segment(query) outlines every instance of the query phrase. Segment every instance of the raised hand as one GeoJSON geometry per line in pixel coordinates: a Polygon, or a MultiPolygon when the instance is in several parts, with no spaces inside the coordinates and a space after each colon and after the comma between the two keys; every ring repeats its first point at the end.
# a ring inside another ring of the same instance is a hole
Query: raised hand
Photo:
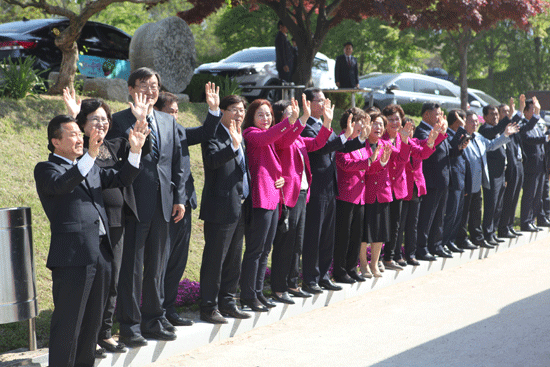
{"type": "Polygon", "coordinates": [[[470,139],[465,139],[459,146],[459,150],[464,150],[468,145],[470,141],[470,139]]]}
{"type": "Polygon", "coordinates": [[[136,93],[134,96],[134,103],[128,102],[130,106],[131,110],[137,121],[142,121],[146,120],[150,104],[147,103],[147,95],[142,93],[136,93]]]}
{"type": "Polygon", "coordinates": [[[379,155],[380,155],[380,150],[382,149],[380,144],[377,144],[377,145],[373,153],[370,158],[371,162],[371,163],[377,160],[379,155]]]}
{"type": "Polygon", "coordinates": [[[506,127],[505,132],[504,130],[504,135],[508,137],[509,136],[519,132],[519,127],[517,123],[509,123],[506,127]]]}
{"type": "Polygon", "coordinates": [[[67,87],[63,89],[63,100],[67,108],[68,112],[72,117],[76,118],[81,109],[81,100],[76,98],[75,90],[68,87],[67,87]]]}
{"type": "Polygon", "coordinates": [[[438,128],[433,128],[430,132],[428,137],[427,140],[427,145],[431,148],[434,146],[436,138],[440,133],[440,132],[438,128]]]}
{"type": "Polygon", "coordinates": [[[274,184],[276,189],[279,189],[283,187],[285,183],[285,181],[284,177],[281,177],[275,181],[274,184]]]}
{"type": "Polygon", "coordinates": [[[230,122],[229,131],[233,146],[234,149],[238,149],[242,141],[242,138],[241,127],[236,121],[232,119],[230,122]]]}
{"type": "Polygon", "coordinates": [[[408,121],[403,128],[400,129],[400,133],[402,141],[406,144],[408,144],[408,140],[414,130],[414,126],[411,121],[408,121]]]}
{"type": "Polygon", "coordinates": [[[519,106],[519,111],[523,114],[525,110],[526,102],[526,98],[524,94],[521,94],[519,98],[520,99],[519,106]]]}
{"type": "Polygon", "coordinates": [[[372,127],[372,122],[370,117],[371,116],[367,114],[364,122],[363,123],[360,135],[360,139],[363,141],[367,141],[366,140],[370,134],[372,127]]]}
{"type": "Polygon", "coordinates": [[[295,98],[291,98],[291,114],[289,117],[289,121],[290,125],[293,125],[295,123],[299,116],[300,109],[297,101],[295,98]]]}
{"type": "Polygon", "coordinates": [[[308,101],[306,98],[305,94],[302,94],[302,105],[303,113],[301,118],[300,119],[302,125],[304,126],[311,115],[311,101],[308,101]]]}
{"type": "Polygon", "coordinates": [[[515,108],[515,101],[513,97],[510,97],[509,106],[508,118],[509,116],[510,120],[514,115],[516,113],[515,108]]]}
{"type": "Polygon", "coordinates": [[[130,149],[132,153],[139,153],[145,142],[147,135],[152,131],[148,128],[148,124],[146,120],[137,120],[133,128],[129,130],[128,140],[131,148],[130,149]]]}
{"type": "MultiPolygon", "coordinates": [[[[332,105],[330,99],[326,99],[324,104],[323,119],[323,125],[329,129],[331,125],[334,113],[334,111],[335,105],[332,105]]],[[[346,132],[347,134],[347,130],[346,128],[346,132]]],[[[345,136],[348,137],[348,135],[345,136]]]]}
{"type": "Polygon", "coordinates": [[[92,158],[96,158],[99,152],[99,148],[103,142],[103,141],[105,133],[102,129],[101,131],[94,127],[90,132],[88,153],[92,158]]]}
{"type": "Polygon", "coordinates": [[[217,111],[219,108],[220,101],[219,92],[219,87],[220,86],[216,87],[215,83],[208,82],[205,86],[206,101],[209,106],[210,111],[217,111]]]}
{"type": "Polygon", "coordinates": [[[382,164],[386,164],[388,161],[391,155],[392,151],[392,146],[389,144],[388,144],[383,147],[383,151],[380,159],[382,164]]]}
{"type": "Polygon", "coordinates": [[[344,134],[347,140],[348,139],[353,135],[353,134],[355,130],[355,124],[356,124],[353,120],[353,114],[350,113],[350,115],[348,117],[346,130],[345,130],[344,134]]]}
{"type": "Polygon", "coordinates": [[[534,111],[535,115],[540,115],[540,113],[541,107],[539,102],[536,96],[533,97],[534,111]]]}

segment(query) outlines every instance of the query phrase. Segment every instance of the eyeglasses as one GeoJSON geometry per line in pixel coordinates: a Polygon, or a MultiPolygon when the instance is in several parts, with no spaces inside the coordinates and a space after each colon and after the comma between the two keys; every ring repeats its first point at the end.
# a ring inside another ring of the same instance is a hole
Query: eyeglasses
{"type": "Polygon", "coordinates": [[[148,91],[155,92],[159,90],[159,89],[158,85],[149,85],[143,84],[139,86],[138,85],[137,89],[142,92],[146,92],[148,91]]]}
{"type": "Polygon", "coordinates": [[[321,99],[315,100],[315,99],[311,101],[313,102],[317,102],[321,105],[325,105],[324,104],[326,100],[327,99],[321,99]]]}
{"type": "Polygon", "coordinates": [[[234,109],[230,109],[226,110],[228,111],[235,114],[239,113],[240,114],[244,114],[245,112],[245,110],[244,109],[232,108],[234,109]]]}
{"type": "Polygon", "coordinates": [[[109,122],[108,118],[104,117],[101,118],[97,117],[93,117],[89,119],[86,120],[94,123],[94,125],[104,125],[109,124],[109,122]]]}

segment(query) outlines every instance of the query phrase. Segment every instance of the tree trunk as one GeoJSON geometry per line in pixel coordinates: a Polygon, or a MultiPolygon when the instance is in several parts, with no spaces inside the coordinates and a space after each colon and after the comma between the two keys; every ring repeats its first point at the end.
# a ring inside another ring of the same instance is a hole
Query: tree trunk
{"type": "Polygon", "coordinates": [[[304,47],[298,47],[298,56],[296,61],[296,71],[293,77],[293,81],[294,81],[296,85],[304,85],[308,87],[312,86],[312,69],[313,61],[316,53],[309,45],[304,47]]]}
{"type": "Polygon", "coordinates": [[[459,67],[459,82],[461,89],[460,97],[461,103],[461,107],[465,112],[468,108],[468,94],[467,90],[468,86],[467,81],[467,69],[468,63],[467,61],[468,51],[471,41],[471,29],[465,29],[458,35],[457,39],[457,43],[459,55],[460,62],[459,67]]]}
{"type": "Polygon", "coordinates": [[[62,60],[59,72],[59,77],[54,85],[49,88],[48,94],[53,95],[57,95],[62,94],[63,89],[66,87],[73,89],[74,85],[75,75],[77,70],[78,50],[77,43],[74,41],[69,44],[58,45],[58,46],[62,52],[62,60]]]}

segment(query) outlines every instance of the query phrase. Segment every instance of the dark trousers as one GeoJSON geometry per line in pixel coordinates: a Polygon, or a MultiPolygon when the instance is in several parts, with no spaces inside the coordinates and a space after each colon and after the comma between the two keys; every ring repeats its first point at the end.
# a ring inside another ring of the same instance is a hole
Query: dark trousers
{"type": "Polygon", "coordinates": [[[163,301],[163,307],[167,315],[172,315],[177,314],[176,307],[176,303],[179,285],[186,267],[188,256],[190,238],[192,221],[192,210],[190,205],[186,205],[184,217],[177,223],[170,221],[170,248],[166,266],[166,272],[164,278],[163,292],[164,296],[163,301]]]}
{"type": "Polygon", "coordinates": [[[257,298],[257,294],[262,293],[268,258],[275,235],[279,216],[279,209],[271,210],[260,208],[252,208],[252,212],[250,218],[250,222],[245,224],[245,232],[246,244],[242,262],[240,283],[241,287],[241,291],[240,295],[241,299],[252,299],[257,298]]]}
{"type": "Polygon", "coordinates": [[[111,264],[112,258],[107,249],[108,243],[105,238],[100,245],[100,254],[95,264],[75,267],[60,267],[52,269],[52,278],[53,284],[52,288],[54,307],[51,322],[49,345],[49,366],[78,367],[93,367],[95,360],[95,351],[104,308],[111,283],[111,264]]]}
{"type": "Polygon", "coordinates": [[[524,176],[522,163],[519,162],[509,176],[505,190],[503,201],[503,208],[498,230],[500,232],[504,232],[508,229],[513,228],[515,219],[515,215],[518,202],[523,183],[524,176]]]}
{"type": "Polygon", "coordinates": [[[543,178],[544,178],[542,192],[542,202],[540,211],[538,215],[537,216],[537,221],[540,221],[549,217],[550,217],[550,195],[549,197],[550,191],[549,178],[548,173],[544,173],[543,178]]]}
{"type": "Polygon", "coordinates": [[[277,230],[273,244],[271,275],[271,287],[274,292],[285,292],[289,287],[294,289],[298,287],[299,269],[299,261],[302,251],[304,235],[306,207],[307,191],[300,191],[299,199],[293,208],[289,208],[289,230],[283,233],[277,230]]]}
{"type": "Polygon", "coordinates": [[[200,305],[201,311],[209,313],[218,308],[218,304],[221,309],[228,309],[235,306],[235,296],[237,291],[238,283],[241,271],[241,261],[244,231],[245,206],[241,206],[241,214],[239,218],[236,222],[228,224],[213,223],[204,221],[204,234],[205,242],[200,273],[200,293],[201,301],[200,305]]]}
{"type": "Polygon", "coordinates": [[[544,173],[539,172],[537,173],[525,173],[524,179],[522,200],[521,201],[521,226],[525,227],[530,223],[534,223],[535,217],[539,213],[542,202],[542,195],[544,179],[544,173]]]}
{"type": "Polygon", "coordinates": [[[469,194],[465,196],[463,214],[461,223],[457,237],[457,243],[462,244],[468,236],[468,232],[469,230],[470,240],[475,244],[481,242],[484,238],[481,226],[482,195],[482,190],[480,190],[476,193],[469,194]]]}
{"type": "Polygon", "coordinates": [[[162,306],[162,289],[167,253],[169,246],[168,241],[169,223],[164,220],[161,204],[160,193],[157,192],[157,203],[151,222],[138,222],[134,216],[127,215],[125,223],[124,247],[119,280],[119,294],[117,302],[117,319],[120,324],[120,335],[128,337],[141,334],[141,332],[156,332],[163,329],[160,320],[165,315],[162,306]]]}
{"type": "Polygon", "coordinates": [[[352,272],[356,272],[358,262],[364,222],[364,205],[360,204],[354,204],[346,201],[336,200],[336,221],[334,254],[333,265],[333,275],[336,277],[342,277],[352,272]]]}
{"type": "Polygon", "coordinates": [[[498,227],[503,206],[502,202],[505,190],[505,179],[503,174],[501,177],[490,177],[490,189],[483,188],[483,230],[484,236],[488,241],[494,234],[498,227]]]}
{"type": "Polygon", "coordinates": [[[329,279],[328,271],[332,262],[335,237],[335,223],[336,201],[334,197],[330,198],[316,198],[310,197],[310,201],[307,205],[306,214],[305,233],[302,258],[303,270],[303,278],[304,284],[312,285],[318,283],[320,279],[329,279]]]}
{"type": "Polygon", "coordinates": [[[445,245],[452,243],[455,243],[462,218],[462,214],[464,209],[464,190],[457,190],[451,189],[449,191],[447,203],[446,212],[444,220],[443,231],[442,244],[445,245]]]}
{"type": "Polygon", "coordinates": [[[403,201],[402,208],[401,221],[399,235],[397,241],[397,249],[394,254],[394,260],[399,260],[402,258],[400,248],[402,242],[404,245],[405,259],[416,258],[416,247],[417,235],[418,217],[421,199],[417,194],[417,189],[415,185],[412,199],[409,201],[403,201]]]}
{"type": "Polygon", "coordinates": [[[438,250],[442,250],[442,237],[443,223],[446,207],[446,203],[448,191],[448,186],[435,188],[428,188],[427,193],[422,199],[419,212],[417,244],[416,255],[423,256],[429,253],[433,253],[438,250]]]}
{"type": "Polygon", "coordinates": [[[107,339],[111,338],[112,334],[113,319],[114,315],[117,298],[117,292],[120,269],[122,259],[123,249],[124,227],[109,227],[109,231],[111,242],[115,245],[111,246],[114,254],[111,264],[111,284],[109,288],[106,304],[103,314],[103,319],[99,334],[98,339],[107,339]]]}
{"type": "Polygon", "coordinates": [[[394,258],[395,250],[398,239],[400,228],[401,217],[402,211],[402,204],[403,200],[394,198],[392,202],[390,202],[390,241],[384,245],[384,261],[390,261],[394,258]]]}

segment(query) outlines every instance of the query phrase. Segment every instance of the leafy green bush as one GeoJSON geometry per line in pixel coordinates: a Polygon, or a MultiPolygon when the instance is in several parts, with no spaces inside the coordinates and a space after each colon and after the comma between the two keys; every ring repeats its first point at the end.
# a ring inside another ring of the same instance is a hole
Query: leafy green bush
{"type": "Polygon", "coordinates": [[[241,89],[238,82],[228,77],[217,76],[209,74],[194,74],[189,84],[186,88],[183,93],[188,94],[191,102],[205,102],[205,84],[208,82],[212,82],[220,87],[220,98],[233,94],[241,94],[241,89]]]}
{"type": "MultiPolygon", "coordinates": [[[[330,99],[331,101],[337,108],[345,110],[351,108],[351,93],[334,93],[326,92],[325,97],[330,99]]],[[[355,101],[356,99],[355,107],[362,108],[365,102],[363,97],[361,93],[355,93],[355,101]]]]}
{"type": "Polygon", "coordinates": [[[413,103],[409,103],[401,105],[405,114],[405,115],[412,116],[421,117],[422,103],[415,102],[413,103]]]}
{"type": "Polygon", "coordinates": [[[28,57],[24,60],[20,59],[14,62],[9,56],[6,64],[0,66],[0,77],[3,77],[0,81],[0,96],[16,99],[20,99],[25,98],[29,93],[33,96],[36,90],[45,90],[44,79],[39,76],[46,71],[38,71],[32,68],[35,60],[35,57],[28,57]]]}

